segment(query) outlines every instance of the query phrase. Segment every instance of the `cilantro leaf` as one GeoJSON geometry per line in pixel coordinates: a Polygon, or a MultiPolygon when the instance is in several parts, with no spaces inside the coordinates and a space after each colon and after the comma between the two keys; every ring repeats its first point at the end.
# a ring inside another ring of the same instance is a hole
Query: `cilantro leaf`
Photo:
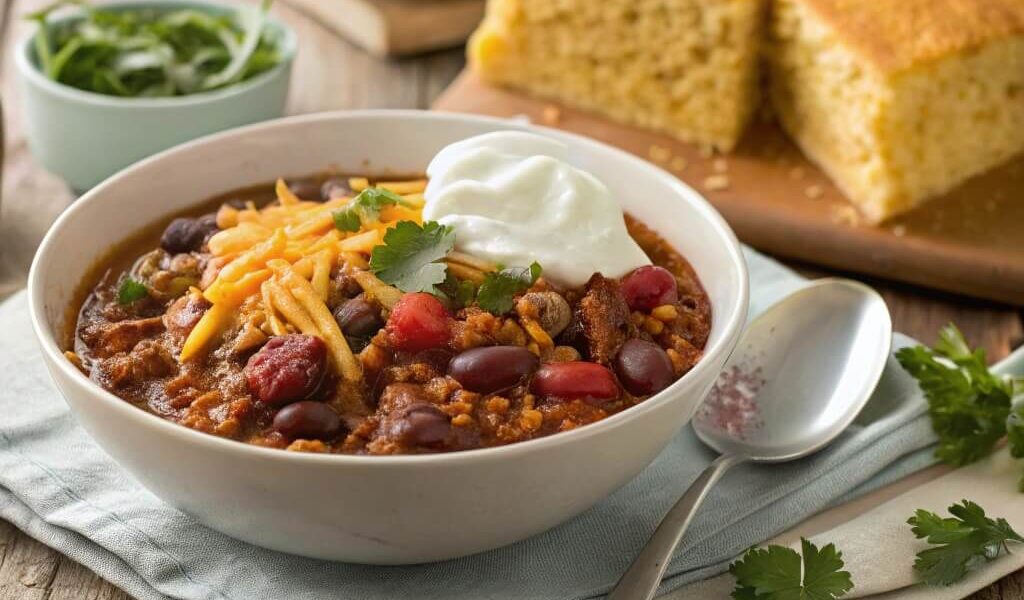
{"type": "Polygon", "coordinates": [[[119,304],[128,305],[149,295],[149,290],[145,284],[130,277],[125,277],[121,282],[118,291],[117,297],[119,304]]]}
{"type": "Polygon", "coordinates": [[[359,230],[363,221],[372,221],[377,219],[381,210],[386,206],[395,205],[407,205],[406,201],[400,196],[389,190],[378,188],[367,188],[362,191],[344,208],[332,213],[336,229],[343,231],[355,232],[359,230]]]}
{"type": "Polygon", "coordinates": [[[972,352],[958,329],[950,323],[940,334],[940,339],[933,349],[917,346],[902,349],[895,355],[899,362],[918,382],[927,399],[933,427],[940,440],[936,454],[941,461],[959,466],[973,462],[991,453],[998,441],[1006,434],[1013,390],[1012,382],[996,376],[988,370],[984,351],[979,349],[972,352]]]}
{"type": "Polygon", "coordinates": [[[534,261],[529,267],[505,269],[501,271],[488,273],[478,289],[477,301],[481,308],[497,315],[501,315],[510,311],[513,306],[513,299],[516,294],[526,290],[535,283],[542,273],[542,267],[534,261]]]}
{"type": "Polygon", "coordinates": [[[345,209],[339,210],[332,213],[334,224],[337,230],[348,232],[357,232],[361,227],[361,219],[358,211],[351,209],[354,207],[346,207],[345,209]]]}
{"type": "Polygon", "coordinates": [[[1024,538],[1015,532],[1005,519],[992,519],[986,516],[985,511],[974,502],[964,500],[959,504],[955,504],[947,508],[954,518],[943,518],[932,512],[920,509],[907,521],[916,537],[936,546],[918,553],[914,567],[924,582],[930,585],[949,585],[960,580],[975,566],[1009,551],[1008,541],[1024,542],[1024,538]]]}
{"type": "Polygon", "coordinates": [[[459,282],[458,283],[455,292],[455,301],[460,307],[464,307],[470,304],[475,298],[478,292],[477,286],[471,281],[464,280],[459,282]]]}
{"type": "Polygon", "coordinates": [[[731,564],[729,569],[736,579],[737,585],[731,596],[736,600],[831,600],[843,596],[854,587],[849,572],[841,570],[844,565],[841,553],[831,543],[819,549],[811,541],[801,538],[802,556],[792,549],[772,544],[766,548],[750,548],[742,558],[731,564]]]}
{"type": "Polygon", "coordinates": [[[394,286],[405,292],[434,291],[436,286],[446,280],[447,266],[440,261],[454,248],[455,238],[454,232],[451,228],[432,221],[425,222],[422,227],[413,221],[401,221],[385,233],[383,240],[384,244],[374,248],[371,254],[370,268],[381,280],[394,286]]]}

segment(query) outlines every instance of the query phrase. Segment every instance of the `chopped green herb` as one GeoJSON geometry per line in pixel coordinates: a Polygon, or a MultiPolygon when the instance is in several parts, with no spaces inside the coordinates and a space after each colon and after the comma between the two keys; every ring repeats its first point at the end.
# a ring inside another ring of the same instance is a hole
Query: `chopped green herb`
{"type": "Polygon", "coordinates": [[[346,208],[332,213],[334,224],[337,230],[348,232],[357,232],[361,227],[361,220],[357,211],[346,208]]]}
{"type": "Polygon", "coordinates": [[[943,518],[932,512],[919,509],[908,521],[916,537],[936,546],[918,553],[914,568],[928,585],[950,585],[960,580],[975,566],[1009,551],[1008,542],[1024,542],[1024,538],[1015,532],[1004,518],[994,520],[986,516],[985,511],[974,502],[965,500],[947,508],[954,518],[943,518]]]}
{"type": "Polygon", "coordinates": [[[377,219],[381,210],[386,206],[397,205],[407,206],[407,202],[400,196],[389,190],[378,188],[367,188],[362,191],[344,208],[332,213],[335,227],[341,231],[354,232],[359,230],[363,221],[372,221],[377,219]]]}
{"type": "Polygon", "coordinates": [[[280,60],[277,44],[265,31],[266,16],[271,0],[264,0],[260,7],[240,7],[233,16],[192,9],[171,10],[155,8],[110,9],[93,7],[81,0],[62,0],[25,17],[39,24],[34,40],[35,58],[41,70],[48,78],[79,89],[102,94],[132,97],[180,96],[228,86],[274,67],[280,60]],[[81,7],[82,16],[59,21],[51,21],[49,17],[56,9],[72,5],[81,7]]]}
{"type": "Polygon", "coordinates": [[[958,329],[951,323],[940,332],[940,341],[931,349],[921,346],[903,348],[895,355],[902,366],[917,380],[927,399],[933,427],[940,440],[936,454],[941,461],[955,465],[968,464],[990,454],[999,440],[1009,432],[1013,456],[1024,456],[1024,434],[1022,430],[1020,410],[1011,412],[1012,398],[1024,389],[1024,379],[1015,380],[998,376],[988,370],[984,351],[979,349],[972,352],[958,329]]]}
{"type": "Polygon", "coordinates": [[[149,295],[149,290],[145,284],[130,277],[125,277],[120,284],[118,291],[118,302],[123,305],[128,305],[149,295]]]}
{"type": "Polygon", "coordinates": [[[460,307],[464,307],[473,302],[477,294],[477,287],[473,282],[466,280],[459,281],[455,292],[455,301],[460,307]]]}
{"type": "Polygon", "coordinates": [[[730,565],[730,572],[736,579],[736,587],[731,596],[737,600],[831,600],[843,596],[854,587],[849,572],[841,570],[844,565],[841,554],[831,543],[820,549],[806,539],[801,539],[802,556],[795,551],[784,546],[772,545],[762,549],[750,548],[743,557],[730,565]]]}
{"type": "Polygon", "coordinates": [[[1017,385],[1018,390],[1013,403],[1014,407],[1007,419],[1007,432],[1011,455],[1015,458],[1024,458],[1024,395],[1020,390],[1024,390],[1024,386],[1017,385]]]}
{"type": "Polygon", "coordinates": [[[487,274],[478,291],[477,301],[481,308],[497,315],[505,314],[512,309],[515,295],[527,289],[535,283],[542,273],[542,267],[535,262],[526,268],[513,268],[487,274]]]}
{"type": "Polygon", "coordinates": [[[448,270],[444,281],[435,286],[431,292],[449,305],[449,309],[457,310],[465,307],[472,303],[476,296],[477,287],[473,282],[466,280],[459,280],[448,270]]]}
{"type": "Polygon", "coordinates": [[[401,221],[385,233],[383,240],[384,244],[374,248],[371,255],[370,268],[381,280],[394,286],[405,292],[433,291],[446,280],[447,266],[441,260],[454,248],[455,234],[451,228],[432,221],[425,222],[422,227],[413,221],[401,221]]]}

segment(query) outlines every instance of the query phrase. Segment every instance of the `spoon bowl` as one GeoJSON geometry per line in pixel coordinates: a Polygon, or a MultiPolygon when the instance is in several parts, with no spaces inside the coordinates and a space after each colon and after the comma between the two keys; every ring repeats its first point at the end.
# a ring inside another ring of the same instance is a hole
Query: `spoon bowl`
{"type": "Polygon", "coordinates": [[[674,551],[706,495],[731,466],[749,461],[772,463],[798,459],[822,449],[850,425],[870,398],[880,379],[891,350],[892,321],[884,300],[873,289],[852,280],[820,279],[780,301],[751,322],[710,393],[692,421],[699,439],[722,454],[706,468],[665,516],[653,535],[610,594],[607,600],[650,600],[654,595],[674,551]]]}
{"type": "Polygon", "coordinates": [[[783,462],[817,452],[844,430],[856,417],[877,386],[892,346],[892,321],[884,300],[871,288],[855,281],[825,278],[799,290],[767,310],[749,325],[711,392],[693,420],[694,431],[703,442],[718,452],[761,462],[783,462]]]}

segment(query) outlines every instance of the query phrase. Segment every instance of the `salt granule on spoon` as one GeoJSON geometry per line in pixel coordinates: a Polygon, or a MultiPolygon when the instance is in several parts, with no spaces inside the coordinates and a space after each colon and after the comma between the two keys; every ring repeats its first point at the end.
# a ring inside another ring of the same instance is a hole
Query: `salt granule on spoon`
{"type": "Polygon", "coordinates": [[[765,383],[761,368],[757,367],[751,370],[740,364],[734,364],[722,372],[708,396],[698,411],[697,418],[708,424],[743,440],[747,433],[761,427],[762,421],[757,401],[757,397],[765,383]]]}

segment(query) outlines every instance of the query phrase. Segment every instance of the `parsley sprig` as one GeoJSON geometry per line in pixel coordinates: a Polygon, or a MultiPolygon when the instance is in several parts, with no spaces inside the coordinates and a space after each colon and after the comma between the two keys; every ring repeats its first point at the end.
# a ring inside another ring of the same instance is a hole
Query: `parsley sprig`
{"type": "Polygon", "coordinates": [[[373,221],[379,218],[380,211],[385,207],[395,205],[408,206],[407,202],[399,195],[389,190],[378,188],[365,188],[344,208],[332,213],[335,226],[339,231],[352,232],[359,231],[364,221],[373,221]]]}
{"type": "Polygon", "coordinates": [[[505,314],[512,309],[515,295],[531,287],[538,279],[542,272],[542,268],[537,262],[533,262],[528,268],[507,268],[497,272],[488,273],[479,288],[476,299],[480,307],[494,314],[499,315],[505,314]]]}
{"type": "Polygon", "coordinates": [[[949,585],[962,579],[970,569],[1009,551],[1008,542],[1024,542],[1023,538],[1002,518],[994,519],[987,517],[984,510],[974,502],[964,500],[959,504],[955,504],[947,509],[954,518],[943,518],[932,512],[920,509],[907,521],[916,537],[936,546],[918,553],[914,567],[924,582],[930,585],[949,585]]]}
{"type": "Polygon", "coordinates": [[[421,226],[412,221],[400,221],[386,232],[383,239],[384,244],[373,248],[369,265],[371,270],[384,282],[393,285],[404,292],[435,292],[437,286],[447,280],[447,266],[441,261],[454,248],[455,236],[453,229],[433,221],[426,222],[421,226]]]}
{"type": "Polygon", "coordinates": [[[117,299],[119,304],[123,305],[127,305],[144,298],[149,295],[148,287],[142,282],[127,276],[121,282],[118,289],[117,299]]]}
{"type": "Polygon", "coordinates": [[[771,545],[766,548],[751,548],[738,560],[730,565],[729,571],[736,579],[736,587],[731,596],[736,600],[831,600],[843,596],[853,588],[853,582],[849,572],[842,570],[844,564],[841,553],[830,543],[820,549],[808,540],[801,538],[802,556],[792,549],[783,546],[771,545]]]}
{"type": "Polygon", "coordinates": [[[918,382],[927,399],[933,427],[940,440],[936,456],[944,462],[958,466],[973,462],[990,454],[999,440],[1008,435],[1013,456],[1024,457],[1024,405],[1013,409],[1014,397],[1024,393],[1024,380],[998,376],[988,371],[985,353],[982,349],[970,350],[962,334],[952,323],[941,331],[938,343],[931,349],[921,346],[903,348],[895,355],[900,363],[918,382]]]}

